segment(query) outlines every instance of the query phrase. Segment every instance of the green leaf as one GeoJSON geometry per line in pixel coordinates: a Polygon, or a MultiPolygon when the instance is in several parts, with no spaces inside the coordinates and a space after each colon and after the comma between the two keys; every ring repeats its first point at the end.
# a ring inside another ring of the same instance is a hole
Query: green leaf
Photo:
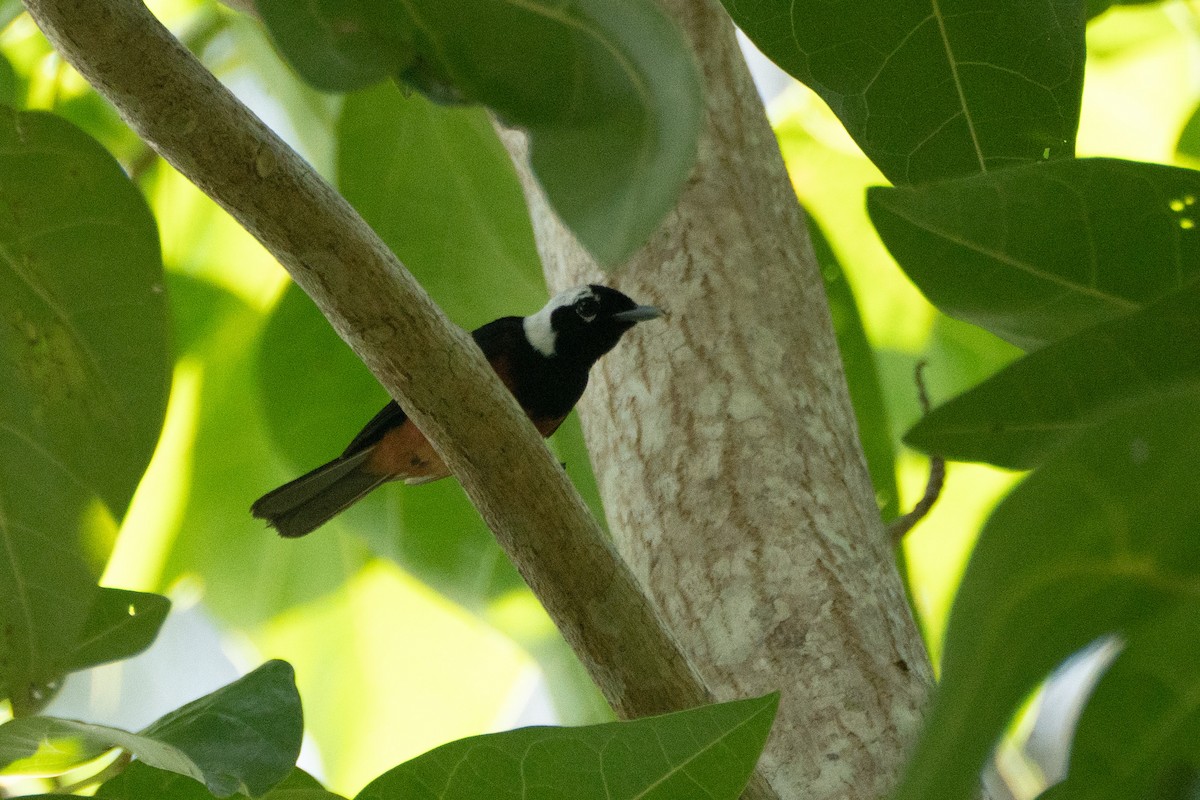
{"type": "Polygon", "coordinates": [[[1190,282],[1200,273],[1200,213],[1195,205],[1200,194],[1200,173],[1172,167],[1107,159],[1084,159],[1029,166],[914,189],[872,188],[867,196],[870,215],[888,249],[927,297],[946,313],[981,326],[1023,348],[1034,349],[1106,320],[1132,312],[1190,282]]]}
{"type": "Polygon", "coordinates": [[[97,758],[117,745],[111,741],[111,734],[133,736],[125,732],[68,720],[47,717],[31,716],[11,720],[0,726],[0,775],[34,776],[45,777],[62,774],[97,758]]]}
{"type": "Polygon", "coordinates": [[[0,538],[9,557],[0,562],[0,685],[12,697],[16,714],[30,713],[44,700],[85,623],[96,590],[95,581],[115,534],[114,516],[122,515],[154,449],[163,416],[170,371],[161,260],[154,221],[145,203],[116,162],[95,141],[65,121],[43,112],[18,113],[0,106],[0,385],[0,538]]]}
{"type": "Polygon", "coordinates": [[[677,29],[653,2],[642,0],[569,0],[559,3],[477,0],[468,8],[435,0],[414,0],[401,6],[333,0],[299,14],[290,0],[257,0],[257,6],[279,48],[308,81],[319,87],[346,91],[361,88],[387,75],[400,78],[437,102],[486,104],[508,124],[529,132],[531,165],[556,212],[602,265],[616,266],[639,248],[674,203],[694,161],[702,109],[700,82],[691,54],[677,29]]]}
{"type": "MultiPolygon", "coordinates": [[[[68,647],[64,639],[62,651],[45,665],[45,679],[24,686],[13,698],[16,717],[35,713],[49,703],[60,688],[61,680],[66,674],[110,662],[128,658],[143,651],[154,641],[170,607],[170,601],[159,595],[93,586],[87,594],[92,603],[81,628],[75,632],[75,639],[68,647]]],[[[0,687],[7,693],[7,685],[0,681],[0,687]]]]}
{"type": "Polygon", "coordinates": [[[737,798],[745,786],[764,745],[778,705],[778,693],[759,698],[712,705],[656,717],[577,728],[534,727],[466,739],[447,744],[387,772],[364,788],[355,800],[391,800],[400,796],[410,800],[463,800],[486,797],[496,800],[559,797],[586,800],[696,798],[737,798]]]}
{"type": "Polygon", "coordinates": [[[347,96],[338,127],[337,186],[439,304],[463,325],[472,329],[500,316],[526,312],[545,303],[546,291],[529,216],[514,168],[482,109],[439,106],[417,95],[407,97],[389,83],[347,96]]]}
{"type": "Polygon", "coordinates": [[[722,0],[733,19],[767,56],[822,97],[866,154],[895,185],[908,185],[1072,156],[1079,118],[1085,53],[1083,8],[1080,0],[876,0],[854,3],[818,0],[722,0]]]}
{"type": "MultiPolygon", "coordinates": [[[[202,785],[187,777],[171,772],[154,768],[142,762],[134,761],[121,774],[101,786],[99,794],[108,800],[209,800],[215,796],[202,785]]],[[[263,800],[339,800],[340,796],[325,790],[317,780],[302,770],[295,768],[286,777],[263,796],[263,800]]],[[[233,800],[243,800],[246,796],[238,793],[233,800]]]]}
{"type": "Polygon", "coordinates": [[[823,277],[835,330],[862,442],[882,516],[887,520],[899,516],[899,494],[895,474],[895,456],[891,431],[874,353],[867,339],[853,291],[830,244],[811,215],[806,215],[815,255],[823,277]]]}
{"type": "Polygon", "coordinates": [[[1194,655],[1200,650],[1200,608],[1194,599],[1145,624],[1131,633],[1120,655],[1097,684],[1078,723],[1071,748],[1070,775],[1054,796],[1060,800],[1123,800],[1129,798],[1178,796],[1164,791],[1185,764],[1193,774],[1200,763],[1200,711],[1195,700],[1200,693],[1200,663],[1194,655]]]}
{"type": "Polygon", "coordinates": [[[294,766],[299,753],[303,731],[301,703],[295,684],[293,669],[285,662],[273,659],[242,678],[163,717],[143,730],[141,735],[174,750],[163,759],[135,751],[140,758],[154,766],[190,775],[204,782],[215,795],[228,796],[238,791],[257,798],[285,778],[294,766]]]}
{"type": "MultiPolygon", "coordinates": [[[[19,106],[20,95],[24,90],[21,81],[8,58],[0,55],[0,104],[8,106],[19,106]]],[[[0,29],[5,25],[4,17],[11,13],[11,3],[6,6],[0,4],[0,29]]],[[[15,4],[17,12],[23,11],[23,7],[19,2],[15,4]]]]}
{"type": "Polygon", "coordinates": [[[383,14],[387,5],[376,2],[355,6],[338,1],[302,5],[281,0],[254,0],[258,14],[276,46],[302,78],[317,89],[329,92],[346,92],[366,87],[398,74],[416,60],[415,51],[404,37],[391,38],[395,33],[386,26],[371,24],[370,14],[383,14]]]}
{"type": "Polygon", "coordinates": [[[1136,313],[1094,326],[1018,360],[976,387],[934,410],[907,434],[905,441],[926,451],[961,461],[983,461],[1012,469],[1031,469],[1064,441],[1099,425],[1115,405],[1152,397],[1186,381],[1200,379],[1200,283],[1194,283],[1136,313]]]}
{"type": "Polygon", "coordinates": [[[170,608],[170,601],[161,595],[100,587],[74,650],[62,665],[63,672],[71,672],[130,657],[145,650],[154,640],[170,608]]]}
{"type": "Polygon", "coordinates": [[[981,765],[1021,701],[1061,660],[1103,634],[1121,632],[1183,600],[1195,608],[1200,586],[1200,493],[1195,490],[1195,476],[1200,470],[1200,415],[1200,386],[1194,385],[1129,409],[1055,454],[996,508],[984,529],[966,571],[950,617],[945,643],[942,677],[928,720],[896,800],[975,798],[981,765]]]}
{"type": "Polygon", "coordinates": [[[302,733],[302,714],[291,667],[283,661],[270,661],[242,678],[167,715],[137,734],[110,727],[50,717],[18,718],[0,726],[0,766],[6,774],[55,775],[119,746],[149,765],[194,778],[220,798],[239,792],[258,797],[288,776],[298,756],[302,733]]]}
{"type": "MultiPolygon", "coordinates": [[[[258,359],[255,345],[267,317],[211,283],[174,274],[170,276],[171,298],[180,324],[180,342],[187,347],[184,363],[191,369],[195,438],[187,453],[186,506],[157,587],[162,591],[183,577],[203,588],[205,607],[224,621],[245,628],[257,627],[284,610],[328,594],[361,568],[371,555],[357,541],[335,535],[306,537],[302,542],[283,541],[248,513],[254,498],[295,475],[275,458],[256,394],[258,359]]],[[[315,378],[316,372],[307,365],[295,368],[315,378]]]]}

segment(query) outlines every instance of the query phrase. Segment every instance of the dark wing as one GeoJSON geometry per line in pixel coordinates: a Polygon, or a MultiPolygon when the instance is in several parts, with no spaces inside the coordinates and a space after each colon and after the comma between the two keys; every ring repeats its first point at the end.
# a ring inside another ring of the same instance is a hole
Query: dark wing
{"type": "Polygon", "coordinates": [[[388,431],[401,425],[407,420],[407,415],[394,400],[388,402],[366,425],[353,439],[342,454],[344,458],[364,450],[380,441],[388,431]]]}
{"type": "Polygon", "coordinates": [[[497,319],[475,330],[472,334],[473,338],[489,362],[494,362],[497,357],[517,352],[522,345],[528,347],[523,328],[523,318],[512,316],[497,319]]]}
{"type": "MultiPolygon", "coordinates": [[[[472,335],[487,359],[495,366],[498,358],[504,353],[510,352],[510,348],[518,341],[516,337],[524,337],[521,317],[505,317],[489,323],[477,329],[472,335]]],[[[406,414],[394,400],[388,402],[364,427],[353,439],[342,454],[344,458],[378,443],[388,431],[400,426],[408,419],[406,414]]],[[[501,373],[507,385],[508,381],[507,376],[501,373]]]]}
{"type": "Polygon", "coordinates": [[[515,358],[523,349],[530,349],[524,334],[521,317],[504,317],[489,323],[474,331],[472,335],[488,361],[506,387],[520,398],[514,383],[515,358]]]}

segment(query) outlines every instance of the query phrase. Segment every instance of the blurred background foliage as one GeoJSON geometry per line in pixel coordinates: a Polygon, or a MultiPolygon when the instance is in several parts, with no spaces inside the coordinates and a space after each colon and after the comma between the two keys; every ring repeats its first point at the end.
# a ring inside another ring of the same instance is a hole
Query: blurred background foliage
{"type": "MultiPolygon", "coordinates": [[[[201,193],[154,155],[53,51],[32,23],[6,3],[0,40],[0,99],[19,108],[53,110],[98,139],[132,175],[158,219],[173,329],[174,375],[162,438],[120,530],[103,576],[103,585],[168,594],[176,605],[161,637],[145,655],[72,676],[49,713],[140,725],[268,657],[293,664],[307,715],[307,763],[334,791],[353,793],[388,767],[451,739],[532,722],[583,723],[609,719],[609,713],[580,667],[452,480],[414,489],[388,487],[306,540],[281,541],[246,511],[256,496],[334,454],[386,399],[381,389],[260,246],[201,193]]],[[[208,0],[163,0],[149,5],[204,63],[339,188],[390,245],[452,319],[469,329],[501,315],[528,313],[543,304],[546,293],[517,180],[482,111],[441,107],[385,84],[340,97],[308,89],[282,62],[257,22],[208,0]]],[[[838,320],[859,316],[870,347],[847,348],[847,357],[875,361],[878,383],[856,387],[856,401],[887,410],[871,417],[878,449],[872,459],[881,509],[889,517],[921,496],[927,461],[903,446],[899,436],[921,417],[912,381],[914,363],[925,358],[934,402],[958,394],[1016,358],[1018,350],[987,332],[937,313],[893,263],[866,216],[864,190],[886,182],[815,94],[766,70],[771,116],[798,196],[828,245],[818,249],[838,320]],[[878,466],[895,461],[895,481],[878,466]]],[[[1173,2],[1093,7],[1078,152],[1196,167],[1200,162],[1200,2],[1173,2]]],[[[904,545],[912,595],[936,665],[949,604],[980,525],[1017,475],[985,466],[954,464],[941,502],[904,545]]],[[[587,500],[601,511],[578,423],[573,417],[551,442],[587,500]]]]}

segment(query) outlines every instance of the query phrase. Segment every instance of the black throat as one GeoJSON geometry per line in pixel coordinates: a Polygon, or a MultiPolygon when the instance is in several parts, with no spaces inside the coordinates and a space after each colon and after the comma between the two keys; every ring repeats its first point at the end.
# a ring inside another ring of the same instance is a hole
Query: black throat
{"type": "Polygon", "coordinates": [[[583,394],[588,382],[588,371],[596,359],[578,358],[565,358],[559,355],[547,356],[535,349],[526,337],[522,317],[505,317],[483,326],[472,334],[488,359],[506,379],[519,403],[531,417],[550,419],[561,418],[571,410],[583,394]]]}
{"type": "Polygon", "coordinates": [[[521,405],[535,416],[554,418],[565,416],[576,404],[586,389],[589,370],[594,361],[584,364],[555,356],[547,357],[532,347],[522,334],[523,347],[519,348],[514,359],[514,367],[521,377],[514,381],[515,394],[521,405]]]}

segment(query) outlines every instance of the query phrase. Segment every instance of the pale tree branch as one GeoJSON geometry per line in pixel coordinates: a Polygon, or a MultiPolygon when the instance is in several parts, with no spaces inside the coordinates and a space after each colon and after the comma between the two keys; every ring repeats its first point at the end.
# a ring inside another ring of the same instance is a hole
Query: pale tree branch
{"type": "Polygon", "coordinates": [[[268,248],[443,455],[509,555],[616,710],[624,716],[637,716],[694,706],[711,700],[670,636],[532,426],[463,331],[452,325],[351,206],[196,61],[138,0],[24,0],[27,9],[61,54],[109,101],[144,140],[226,210],[268,248]]]}
{"type": "MultiPolygon", "coordinates": [[[[649,243],[616,278],[620,288],[668,308],[671,322],[635,340],[636,357],[601,364],[580,410],[614,540],[711,690],[722,699],[782,690],[780,710],[753,786],[757,796],[802,800],[877,800],[893,788],[919,729],[932,673],[874,500],[822,285],[803,218],[775,140],[734,37],[733,25],[716,0],[663,0],[694,47],[705,80],[707,115],[696,168],[678,205],[649,243]]],[[[504,136],[521,173],[549,283],[557,288],[603,275],[555,218],[527,168],[520,136],[504,136]]]]}

